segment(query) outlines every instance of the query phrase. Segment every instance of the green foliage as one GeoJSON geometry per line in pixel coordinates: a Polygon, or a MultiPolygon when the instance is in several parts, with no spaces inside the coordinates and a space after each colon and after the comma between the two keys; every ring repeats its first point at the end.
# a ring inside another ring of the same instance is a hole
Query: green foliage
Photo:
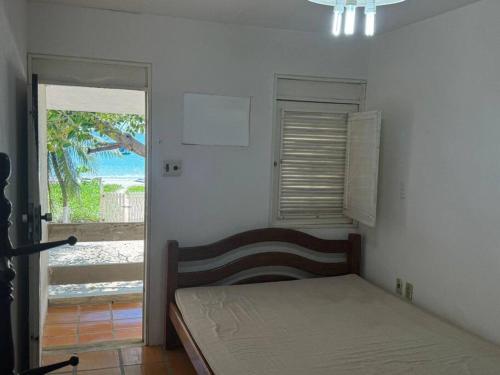
{"type": "Polygon", "coordinates": [[[131,186],[127,188],[127,192],[131,193],[138,192],[145,192],[145,187],[143,186],[131,186]]]}
{"type": "Polygon", "coordinates": [[[106,137],[109,131],[105,124],[111,124],[113,128],[133,136],[145,132],[145,121],[143,116],[132,114],[119,114],[87,112],[52,110],[47,111],[49,152],[53,151],[50,146],[53,140],[57,140],[57,146],[72,147],[74,141],[85,143],[90,147],[94,147],[100,144],[110,142],[106,137]]]}
{"type": "Polygon", "coordinates": [[[103,191],[106,193],[113,193],[118,191],[122,189],[124,187],[118,184],[106,184],[105,186],[104,184],[103,191]]]}
{"type": "MultiPolygon", "coordinates": [[[[108,136],[111,132],[118,131],[134,136],[145,131],[145,121],[143,116],[131,114],[116,114],[53,110],[48,110],[47,115],[47,132],[48,164],[50,176],[58,180],[59,190],[55,189],[55,185],[49,188],[49,193],[52,211],[57,211],[57,202],[56,195],[60,194],[61,204],[64,205],[78,198],[81,192],[79,180],[82,173],[93,172],[94,157],[88,154],[88,150],[106,144],[113,143],[108,136]]],[[[104,151],[108,156],[116,156],[120,155],[118,151],[104,151]]]]}
{"type": "MultiPolygon", "coordinates": [[[[100,183],[99,179],[94,179],[89,181],[85,181],[81,183],[79,195],[72,196],[69,200],[68,204],[70,209],[70,222],[75,223],[100,222],[100,203],[101,199],[100,190],[100,183]]],[[[54,222],[61,222],[63,209],[62,194],[59,183],[51,182],[50,187],[52,206],[52,213],[54,217],[54,222]]],[[[117,184],[107,184],[103,186],[104,193],[113,193],[122,190],[124,186],[117,184]]],[[[140,192],[145,192],[145,187],[140,185],[127,188],[127,193],[140,192]]]]}
{"type": "MultiPolygon", "coordinates": [[[[74,223],[91,222],[99,222],[100,196],[100,191],[99,180],[83,181],[80,187],[80,194],[78,195],[71,196],[69,200],[70,214],[70,221],[74,223]]],[[[52,207],[52,211],[55,222],[61,222],[62,218],[63,205],[61,188],[58,183],[51,183],[50,188],[52,207]]]]}

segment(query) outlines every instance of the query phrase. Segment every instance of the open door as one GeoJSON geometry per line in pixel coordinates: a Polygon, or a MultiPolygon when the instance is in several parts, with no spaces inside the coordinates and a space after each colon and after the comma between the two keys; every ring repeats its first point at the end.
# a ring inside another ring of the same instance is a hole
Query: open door
{"type": "MultiPolygon", "coordinates": [[[[39,84],[37,75],[32,75],[31,80],[31,85],[28,91],[28,128],[27,132],[28,166],[28,205],[23,216],[28,232],[27,236],[30,243],[36,244],[47,241],[47,226],[45,221],[42,225],[42,220],[51,221],[51,214],[46,214],[48,207],[48,200],[45,194],[39,194],[47,191],[48,178],[47,167],[47,157],[45,102],[45,87],[39,84]]],[[[30,367],[36,367],[40,365],[42,331],[47,309],[48,271],[48,254],[46,252],[30,256],[29,265],[29,282],[30,350],[30,367]]]]}

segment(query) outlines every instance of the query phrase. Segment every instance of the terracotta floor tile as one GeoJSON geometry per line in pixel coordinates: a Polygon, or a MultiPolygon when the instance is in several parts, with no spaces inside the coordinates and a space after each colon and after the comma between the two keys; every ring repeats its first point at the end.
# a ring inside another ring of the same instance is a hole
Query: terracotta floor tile
{"type": "Polygon", "coordinates": [[[46,324],[57,324],[70,323],[74,323],[78,322],[79,318],[79,317],[78,313],[73,313],[67,312],[69,313],[49,313],[46,318],[46,324]]]}
{"type": "Polygon", "coordinates": [[[56,313],[78,313],[79,307],[78,305],[63,305],[61,306],[49,306],[48,308],[48,312],[49,314],[56,313]]]}
{"type": "Polygon", "coordinates": [[[109,311],[111,308],[111,304],[109,303],[105,303],[107,304],[96,304],[80,305],[80,311],[83,312],[96,312],[109,311]]]}
{"type": "Polygon", "coordinates": [[[108,368],[108,369],[88,370],[82,371],[78,370],[78,374],[81,375],[121,375],[121,371],[120,368],[108,368]]]}
{"type": "Polygon", "coordinates": [[[132,303],[113,303],[111,306],[113,310],[134,309],[138,308],[141,309],[142,309],[142,302],[134,302],[132,303]]]}
{"type": "Polygon", "coordinates": [[[42,359],[41,361],[43,366],[55,363],[64,361],[70,359],[68,358],[72,356],[69,354],[49,354],[43,353],[42,355],[42,359]]]}
{"type": "Polygon", "coordinates": [[[107,321],[85,322],[80,323],[79,328],[79,334],[82,335],[99,332],[111,332],[113,327],[112,321],[107,321]]]}
{"type": "Polygon", "coordinates": [[[163,362],[168,361],[168,359],[169,353],[163,347],[157,346],[144,346],[143,349],[143,364],[147,364],[159,362],[163,362]]]}
{"type": "Polygon", "coordinates": [[[181,349],[177,350],[171,351],[168,352],[169,362],[169,366],[175,375],[179,374],[180,375],[196,375],[196,372],[190,361],[190,360],[185,351],[181,349]]]}
{"type": "Polygon", "coordinates": [[[73,346],[77,344],[77,336],[75,335],[70,335],[72,336],[49,337],[43,337],[42,342],[42,344],[43,348],[54,347],[56,347],[73,346]]]}
{"type": "Polygon", "coordinates": [[[113,310],[113,320],[129,319],[140,318],[142,317],[142,309],[140,308],[134,308],[132,309],[127,309],[113,310]]]}
{"type": "Polygon", "coordinates": [[[106,321],[111,320],[111,312],[109,311],[90,311],[86,312],[82,312],[80,315],[80,322],[87,322],[102,321],[106,321]]]}
{"type": "Polygon", "coordinates": [[[119,367],[119,356],[117,350],[109,350],[105,351],[85,352],[78,354],[80,361],[78,368],[79,371],[101,369],[108,369],[112,368],[119,367]]]}
{"type": "Polygon", "coordinates": [[[80,334],[79,337],[78,343],[81,344],[91,344],[101,342],[112,341],[113,339],[113,333],[110,331],[106,332],[99,332],[84,334],[80,334]]]}
{"type": "Polygon", "coordinates": [[[122,363],[125,365],[135,365],[142,364],[143,362],[143,347],[133,347],[129,348],[124,348],[120,349],[122,358],[122,363]]]}
{"type": "Polygon", "coordinates": [[[113,334],[114,334],[114,339],[119,340],[141,340],[142,338],[142,328],[135,328],[131,329],[125,329],[115,330],[113,334]]]}
{"type": "Polygon", "coordinates": [[[77,324],[76,323],[72,323],[68,324],[46,324],[43,332],[45,337],[65,336],[69,336],[76,335],[77,333],[77,324]]]}
{"type": "Polygon", "coordinates": [[[141,375],[143,374],[142,367],[141,365],[133,365],[129,366],[125,366],[123,367],[125,375],[141,375]]]}
{"type": "Polygon", "coordinates": [[[143,347],[121,348],[122,360],[124,365],[149,364],[153,363],[168,362],[168,352],[161,347],[147,347],[143,347]]]}
{"type": "Polygon", "coordinates": [[[130,319],[114,320],[113,323],[113,328],[116,329],[124,329],[137,328],[141,328],[142,326],[142,318],[133,318],[135,319],[130,319]]]}
{"type": "MultiPolygon", "coordinates": [[[[68,360],[72,355],[73,354],[49,354],[43,353],[42,356],[42,366],[50,365],[68,360]]],[[[71,373],[71,371],[72,367],[70,366],[58,370],[53,372],[54,373],[71,373]]]]}
{"type": "MultiPolygon", "coordinates": [[[[195,375],[196,373],[189,360],[186,353],[181,349],[173,351],[166,351],[159,347],[132,347],[120,349],[122,358],[124,373],[126,375],[155,375],[160,374],[164,375],[168,374],[173,375],[195,375]]],[[[85,352],[78,354],[80,358],[80,365],[78,369],[78,374],[87,375],[117,375],[121,374],[118,367],[119,357],[117,349],[105,351],[85,352]]],[[[44,352],[43,359],[43,365],[62,361],[68,359],[70,355],[66,354],[48,355],[44,352]]],[[[59,373],[68,373],[68,368],[56,372],[59,373]]]]}
{"type": "MultiPolygon", "coordinates": [[[[125,375],[165,375],[169,373],[169,371],[166,363],[155,363],[157,364],[142,365],[124,366],[124,371],[125,375]]],[[[182,373],[178,375],[183,375],[182,373]]]]}

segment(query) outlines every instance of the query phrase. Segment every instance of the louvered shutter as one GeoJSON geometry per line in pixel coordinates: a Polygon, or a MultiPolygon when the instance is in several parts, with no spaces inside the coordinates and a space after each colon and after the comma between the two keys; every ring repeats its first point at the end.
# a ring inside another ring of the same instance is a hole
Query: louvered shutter
{"type": "Polygon", "coordinates": [[[344,187],[347,135],[347,113],[353,110],[355,106],[335,107],[338,111],[296,109],[282,102],[279,107],[281,124],[277,220],[289,223],[298,222],[303,224],[324,222],[329,224],[346,225],[352,224],[352,220],[343,214],[344,187]]]}
{"type": "Polygon", "coordinates": [[[370,112],[358,113],[350,114],[348,120],[348,134],[345,185],[344,214],[349,217],[366,225],[374,227],[376,223],[378,175],[381,126],[381,112],[375,111],[370,112]]]}

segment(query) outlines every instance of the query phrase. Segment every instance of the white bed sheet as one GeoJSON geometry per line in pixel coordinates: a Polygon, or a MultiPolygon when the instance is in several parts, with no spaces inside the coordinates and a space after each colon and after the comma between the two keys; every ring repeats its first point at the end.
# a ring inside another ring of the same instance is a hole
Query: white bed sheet
{"type": "Polygon", "coordinates": [[[414,374],[423,375],[500,375],[500,348],[449,324],[385,292],[355,275],[339,277],[235,286],[203,287],[177,290],[176,301],[188,328],[216,375],[262,375],[267,374],[308,375],[370,375],[414,374]]]}

